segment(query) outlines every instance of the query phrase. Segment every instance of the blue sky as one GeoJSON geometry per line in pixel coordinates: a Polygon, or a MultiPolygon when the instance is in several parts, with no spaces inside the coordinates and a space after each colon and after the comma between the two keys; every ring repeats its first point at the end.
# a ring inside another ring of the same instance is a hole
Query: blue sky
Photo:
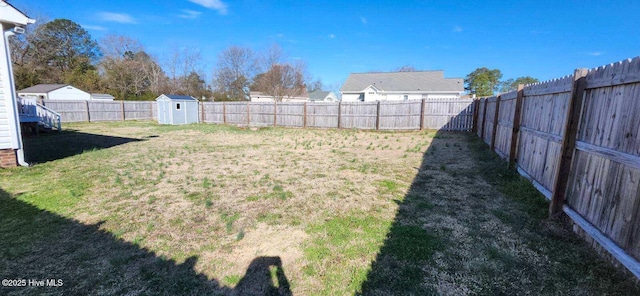
{"type": "Polygon", "coordinates": [[[445,77],[463,77],[478,67],[496,68],[502,70],[504,79],[525,76],[546,80],[571,74],[575,68],[591,68],[640,55],[640,0],[623,1],[436,1],[242,1],[220,0],[123,1],[33,0],[9,0],[13,5],[31,15],[44,14],[50,19],[67,18],[83,26],[97,40],[109,33],[126,35],[139,40],[149,52],[161,58],[169,53],[173,45],[199,49],[204,59],[203,71],[210,77],[219,51],[232,45],[247,46],[259,51],[278,43],[290,59],[302,59],[307,62],[309,75],[320,79],[327,85],[342,83],[351,72],[392,71],[403,65],[411,65],[420,70],[445,70],[445,77]]]}

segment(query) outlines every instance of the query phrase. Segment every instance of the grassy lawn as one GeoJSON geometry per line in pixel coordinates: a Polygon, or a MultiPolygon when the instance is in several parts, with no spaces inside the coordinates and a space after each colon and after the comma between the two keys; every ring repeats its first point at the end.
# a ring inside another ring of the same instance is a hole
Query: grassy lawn
{"type": "Polygon", "coordinates": [[[65,124],[65,132],[26,138],[27,157],[34,167],[0,170],[0,278],[63,279],[63,287],[0,288],[0,294],[14,293],[171,295],[244,294],[316,295],[467,294],[640,295],[640,288],[628,275],[615,271],[582,242],[563,223],[546,220],[546,202],[532,187],[508,170],[475,137],[462,133],[410,132],[396,133],[337,130],[260,129],[255,131],[215,125],[162,126],[149,122],[65,124]]]}

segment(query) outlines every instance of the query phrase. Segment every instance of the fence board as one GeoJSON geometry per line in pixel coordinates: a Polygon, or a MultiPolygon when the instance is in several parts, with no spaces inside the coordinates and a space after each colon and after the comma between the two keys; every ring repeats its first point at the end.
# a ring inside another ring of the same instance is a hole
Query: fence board
{"type": "Polygon", "coordinates": [[[377,108],[378,102],[343,102],[341,105],[341,128],[371,129],[376,129],[377,108]]]}
{"type": "Polygon", "coordinates": [[[90,117],[90,121],[115,121],[122,120],[122,103],[117,101],[102,102],[90,101],[88,103],[89,107],[90,117]]]}
{"type": "Polygon", "coordinates": [[[286,102],[288,103],[278,103],[277,108],[277,126],[294,127],[304,127],[304,103],[286,102]]]}
{"type": "Polygon", "coordinates": [[[503,157],[506,158],[510,158],[510,151],[511,139],[513,131],[513,123],[516,106],[516,99],[517,91],[513,91],[501,95],[500,105],[498,117],[498,124],[496,128],[495,150],[503,157]]]}
{"type": "Polygon", "coordinates": [[[152,110],[157,108],[155,101],[123,101],[125,118],[127,120],[150,120],[154,119],[153,112],[152,110]]]}
{"type": "Polygon", "coordinates": [[[203,112],[203,116],[202,121],[206,123],[217,123],[221,124],[224,123],[223,106],[224,103],[220,102],[203,102],[202,104],[203,112]]]}
{"type": "Polygon", "coordinates": [[[88,115],[86,108],[86,101],[68,101],[48,100],[44,100],[43,102],[45,106],[55,111],[61,115],[61,122],[81,122],[89,120],[88,115]]]}
{"type": "Polygon", "coordinates": [[[379,130],[413,130],[420,129],[420,120],[422,104],[422,101],[411,101],[407,102],[381,102],[380,106],[379,130]]]}
{"type": "Polygon", "coordinates": [[[307,103],[307,127],[322,128],[338,128],[338,113],[339,103],[317,103],[307,103]]]}
{"type": "Polygon", "coordinates": [[[561,151],[561,143],[556,140],[563,138],[563,128],[566,123],[566,109],[571,93],[567,92],[558,93],[557,89],[571,89],[572,75],[544,83],[525,87],[522,107],[520,140],[518,146],[518,166],[548,190],[553,190],[558,161],[561,151]],[[550,94],[545,93],[546,89],[550,94]]]}
{"type": "Polygon", "coordinates": [[[497,97],[493,97],[487,98],[485,103],[486,105],[484,117],[484,136],[483,141],[491,146],[492,141],[493,131],[493,124],[495,117],[495,109],[496,105],[497,97]]]}
{"type": "Polygon", "coordinates": [[[275,103],[270,103],[250,103],[249,106],[250,126],[274,126],[275,122],[275,103]]]}
{"type": "Polygon", "coordinates": [[[424,129],[434,129],[452,131],[471,131],[473,127],[473,107],[474,101],[470,99],[453,100],[447,99],[430,99],[425,101],[424,124],[424,129]]]}
{"type": "Polygon", "coordinates": [[[226,124],[248,125],[247,103],[245,102],[225,102],[225,108],[226,124]]]}

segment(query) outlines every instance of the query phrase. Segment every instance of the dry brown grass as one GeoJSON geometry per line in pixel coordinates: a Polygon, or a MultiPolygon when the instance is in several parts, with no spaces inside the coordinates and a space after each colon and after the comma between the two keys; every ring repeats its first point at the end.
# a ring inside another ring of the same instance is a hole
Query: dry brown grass
{"type": "MultiPolygon", "coordinates": [[[[8,173],[0,172],[2,188],[21,211],[33,212],[32,206],[55,214],[38,218],[56,226],[53,236],[34,235],[27,243],[8,246],[9,254],[1,258],[13,275],[68,276],[67,292],[87,291],[98,294],[182,294],[236,294],[248,291],[249,267],[261,262],[279,262],[293,295],[373,293],[454,294],[549,293],[555,285],[544,273],[563,274],[562,262],[550,261],[555,250],[544,241],[571,234],[558,225],[540,220],[483,178],[486,171],[474,155],[474,145],[465,134],[425,132],[392,133],[339,130],[262,129],[256,131],[209,125],[197,125],[177,127],[135,123],[68,124],[74,132],[34,139],[32,145],[44,145],[83,133],[114,137],[130,139],[119,145],[79,154],[8,173]],[[56,192],[51,198],[44,194],[43,183],[56,192]],[[418,239],[407,244],[402,235],[418,239]],[[546,231],[535,230],[541,224],[546,231]]],[[[586,282],[573,279],[565,292],[576,294],[601,292],[586,282]]],[[[22,223],[33,226],[36,234],[52,230],[30,220],[22,223]]],[[[19,232],[7,232],[5,239],[21,236],[19,232]]],[[[578,254],[592,254],[579,247],[578,254]]],[[[576,243],[562,240],[563,247],[576,243]]],[[[264,272],[277,273],[272,266],[264,272]]],[[[260,292],[266,287],[255,285],[260,292]]]]}

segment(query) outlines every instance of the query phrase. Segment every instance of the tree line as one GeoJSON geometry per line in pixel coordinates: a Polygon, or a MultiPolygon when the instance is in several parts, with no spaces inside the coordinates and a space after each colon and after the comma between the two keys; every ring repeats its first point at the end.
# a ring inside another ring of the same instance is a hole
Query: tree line
{"type": "MultiPolygon", "coordinates": [[[[240,101],[249,99],[250,91],[258,91],[279,101],[287,97],[293,97],[324,88],[322,81],[309,79],[305,62],[299,58],[292,63],[277,44],[258,52],[248,47],[230,46],[220,52],[209,83],[205,80],[202,57],[199,51],[189,48],[171,47],[163,68],[156,56],[149,53],[135,38],[119,35],[107,35],[98,42],[80,25],[68,19],[56,19],[49,22],[39,22],[35,25],[28,26],[25,34],[13,36],[10,40],[16,87],[22,89],[38,84],[70,84],[91,93],[108,93],[120,100],[151,100],[162,94],[180,94],[219,101],[240,101]]],[[[502,81],[501,70],[482,67],[465,76],[465,90],[480,97],[493,95],[495,91],[506,92],[517,88],[518,84],[528,84],[538,82],[535,78],[527,76],[502,81]]],[[[405,65],[396,71],[417,71],[413,66],[405,65]]]]}
{"type": "Polygon", "coordinates": [[[108,93],[121,100],[152,100],[162,93],[190,95],[198,98],[215,99],[220,101],[229,100],[248,100],[249,90],[260,91],[277,99],[289,96],[297,96],[309,91],[320,89],[323,84],[318,80],[314,81],[308,80],[304,61],[299,60],[295,63],[290,63],[277,44],[263,52],[257,53],[246,47],[232,46],[223,50],[219,55],[210,83],[205,82],[202,56],[199,51],[188,48],[172,47],[162,66],[157,57],[149,53],[139,41],[128,36],[114,35],[107,35],[98,42],[80,25],[68,19],[56,19],[49,22],[40,22],[36,25],[27,27],[25,34],[14,36],[10,39],[12,59],[17,90],[40,84],[70,84],[91,93],[108,93]]]}
{"type": "Polygon", "coordinates": [[[474,94],[478,97],[483,97],[492,96],[496,92],[504,93],[517,89],[519,84],[530,84],[539,82],[539,79],[528,76],[519,77],[515,79],[511,78],[512,79],[501,80],[503,75],[499,69],[490,69],[483,67],[475,70],[467,75],[464,80],[465,84],[465,88],[470,94],[474,94]]]}

